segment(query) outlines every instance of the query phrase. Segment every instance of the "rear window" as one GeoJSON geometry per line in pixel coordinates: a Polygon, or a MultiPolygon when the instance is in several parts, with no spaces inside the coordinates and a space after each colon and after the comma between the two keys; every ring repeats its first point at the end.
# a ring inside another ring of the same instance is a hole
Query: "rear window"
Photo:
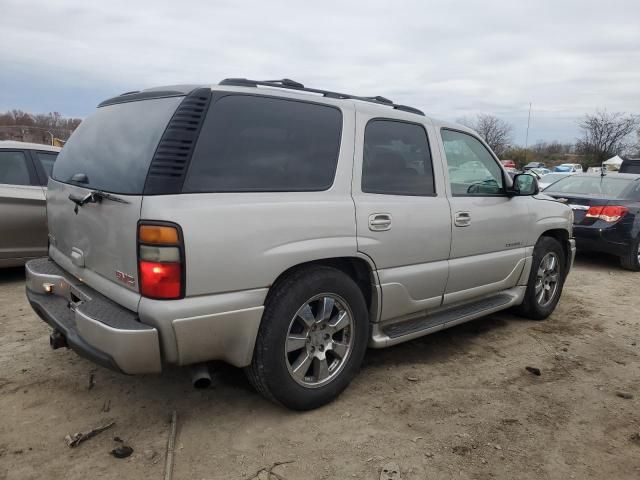
{"type": "Polygon", "coordinates": [[[333,183],[340,146],[342,119],[340,110],[333,107],[305,102],[246,95],[229,95],[212,104],[201,131],[183,188],[183,192],[311,191],[327,190],[333,183]]]}
{"type": "Polygon", "coordinates": [[[539,181],[543,183],[552,183],[568,176],[566,175],[561,173],[557,174],[547,174],[542,176],[539,181]]]}
{"type": "Polygon", "coordinates": [[[71,179],[75,174],[82,173],[88,177],[88,183],[78,185],[114,193],[127,194],[142,194],[148,169],[158,143],[170,119],[184,97],[170,97],[116,104],[102,107],[82,122],[65,145],[54,164],[52,177],[56,180],[71,184],[71,179]]]}
{"type": "Polygon", "coordinates": [[[627,190],[631,185],[634,180],[625,178],[617,178],[611,175],[602,177],[598,176],[577,176],[573,175],[560,180],[545,189],[545,193],[556,194],[569,194],[599,196],[614,198],[626,198],[627,190]]]}

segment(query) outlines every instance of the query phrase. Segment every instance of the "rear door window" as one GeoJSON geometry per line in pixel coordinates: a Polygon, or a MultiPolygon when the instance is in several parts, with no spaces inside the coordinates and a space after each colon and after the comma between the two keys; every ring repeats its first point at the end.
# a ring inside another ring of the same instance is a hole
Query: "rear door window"
{"type": "Polygon", "coordinates": [[[184,192],[317,191],[328,189],[333,184],[340,147],[342,116],[340,110],[334,107],[306,102],[249,95],[228,95],[211,104],[200,134],[183,188],[184,192]]]}
{"type": "Polygon", "coordinates": [[[366,127],[365,134],[362,179],[362,192],[395,195],[421,195],[430,196],[435,194],[433,171],[431,156],[426,132],[421,125],[397,121],[381,119],[370,120],[366,127]]]}
{"type": "Polygon", "coordinates": [[[142,194],[148,170],[156,148],[165,129],[174,112],[184,96],[135,101],[102,106],[82,122],[65,145],[53,167],[53,179],[70,184],[72,176],[81,173],[87,176],[89,182],[78,185],[113,193],[128,194],[142,194]]]}
{"type": "Polygon", "coordinates": [[[0,151],[0,184],[17,185],[32,185],[29,169],[27,163],[27,159],[24,153],[19,151],[0,151]]]}
{"type": "Polygon", "coordinates": [[[36,151],[36,157],[45,172],[47,177],[51,177],[54,164],[58,154],[57,153],[53,153],[38,151],[36,151]]]}

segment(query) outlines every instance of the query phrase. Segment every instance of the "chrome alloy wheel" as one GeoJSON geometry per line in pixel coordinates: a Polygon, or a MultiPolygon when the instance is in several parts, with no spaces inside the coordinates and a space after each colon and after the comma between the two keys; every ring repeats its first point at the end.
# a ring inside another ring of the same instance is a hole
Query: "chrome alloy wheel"
{"type": "Polygon", "coordinates": [[[321,294],[313,297],[304,303],[295,314],[289,325],[285,347],[285,357],[288,370],[292,378],[299,384],[308,388],[315,388],[325,385],[337,376],[345,366],[353,348],[354,326],[353,314],[345,301],[335,294],[321,294]]]}
{"type": "Polygon", "coordinates": [[[550,252],[545,255],[540,263],[537,273],[535,285],[535,298],[540,307],[546,307],[554,300],[559,288],[559,258],[555,253],[550,252]]]}

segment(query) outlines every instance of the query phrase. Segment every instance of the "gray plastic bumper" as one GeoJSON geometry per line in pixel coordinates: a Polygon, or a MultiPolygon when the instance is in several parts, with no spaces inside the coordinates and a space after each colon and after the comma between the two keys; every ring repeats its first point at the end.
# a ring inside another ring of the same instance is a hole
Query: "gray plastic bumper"
{"type": "Polygon", "coordinates": [[[54,262],[47,258],[29,261],[26,265],[26,284],[27,296],[36,313],[49,325],[63,334],[69,346],[80,355],[108,368],[128,374],[153,373],[161,371],[161,358],[158,331],[154,328],[139,321],[137,314],[118,305],[69,275],[54,262]]]}

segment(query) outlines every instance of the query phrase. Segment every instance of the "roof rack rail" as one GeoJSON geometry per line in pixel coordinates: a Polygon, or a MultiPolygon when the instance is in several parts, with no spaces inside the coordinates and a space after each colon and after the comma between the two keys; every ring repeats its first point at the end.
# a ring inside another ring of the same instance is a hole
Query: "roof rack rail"
{"type": "Polygon", "coordinates": [[[424,116],[425,114],[419,109],[404,105],[394,104],[391,100],[381,96],[366,97],[306,87],[303,84],[287,78],[279,80],[253,80],[242,78],[228,78],[220,81],[218,85],[252,87],[265,86],[302,91],[320,94],[328,98],[357,100],[389,106],[395,109],[424,116]]]}

